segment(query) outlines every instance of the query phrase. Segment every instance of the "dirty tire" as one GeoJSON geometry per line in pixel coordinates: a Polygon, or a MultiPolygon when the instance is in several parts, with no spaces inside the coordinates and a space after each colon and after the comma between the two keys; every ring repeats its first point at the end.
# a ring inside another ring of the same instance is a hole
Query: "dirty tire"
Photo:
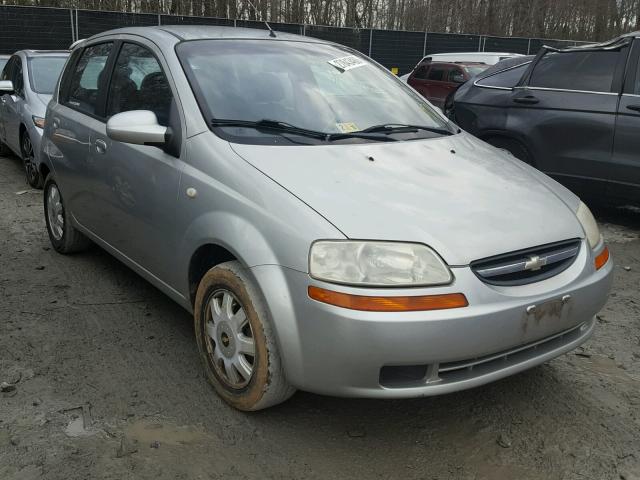
{"type": "Polygon", "coordinates": [[[64,208],[64,204],[62,195],[53,175],[49,174],[46,179],[43,190],[44,192],[44,213],[47,230],[51,244],[58,253],[67,254],[83,251],[90,247],[91,241],[71,225],[71,223],[68,219],[64,208]],[[59,202],[61,206],[61,213],[63,220],[63,225],[61,235],[54,233],[48,212],[49,205],[52,200],[50,196],[53,188],[57,189],[59,197],[59,202]]]}
{"type": "Polygon", "coordinates": [[[253,281],[245,272],[238,261],[224,262],[209,270],[202,279],[198,287],[194,310],[194,320],[196,340],[207,379],[222,399],[235,408],[244,411],[254,411],[264,409],[287,400],[296,391],[287,382],[273,331],[264,301],[253,281]],[[255,346],[255,353],[253,357],[252,374],[247,384],[239,388],[232,388],[214,365],[213,357],[209,350],[212,341],[208,340],[207,325],[208,310],[216,294],[221,291],[227,291],[232,293],[240,307],[244,310],[255,346]]]}

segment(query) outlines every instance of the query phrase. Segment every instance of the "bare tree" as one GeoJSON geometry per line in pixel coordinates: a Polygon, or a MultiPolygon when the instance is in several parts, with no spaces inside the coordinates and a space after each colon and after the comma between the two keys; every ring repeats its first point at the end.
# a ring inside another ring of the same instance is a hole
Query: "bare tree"
{"type": "Polygon", "coordinates": [[[603,40],[634,29],[640,30],[640,0],[252,0],[256,8],[252,8],[247,0],[18,0],[12,1],[2,0],[1,4],[11,4],[181,15],[208,16],[223,18],[232,18],[367,28],[398,29],[453,33],[470,33],[486,35],[560,38],[582,40],[603,40]]]}

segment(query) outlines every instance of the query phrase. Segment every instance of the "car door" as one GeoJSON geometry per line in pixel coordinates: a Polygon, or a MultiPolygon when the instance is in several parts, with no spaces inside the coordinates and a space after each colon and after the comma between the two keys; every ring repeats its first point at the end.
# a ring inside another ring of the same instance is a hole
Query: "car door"
{"type": "Polygon", "coordinates": [[[621,201],[629,201],[640,205],[640,38],[635,38],[632,53],[629,60],[624,88],[619,104],[616,125],[614,147],[611,165],[609,182],[607,194],[610,198],[621,201]]]}
{"type": "MultiPolygon", "coordinates": [[[[6,104],[9,99],[11,95],[3,92],[0,96],[0,140],[6,144],[5,118],[7,113],[6,104]]],[[[14,68],[16,61],[19,60],[17,56],[12,56],[9,60],[4,67],[0,76],[0,80],[12,80],[12,72],[14,68]]]]}
{"type": "Polygon", "coordinates": [[[443,108],[446,99],[452,89],[452,88],[448,79],[449,66],[432,64],[428,72],[425,89],[426,98],[433,104],[438,107],[443,108]]]}
{"type": "Polygon", "coordinates": [[[62,77],[58,103],[51,102],[47,122],[51,119],[51,139],[58,151],[54,153],[62,158],[56,162],[56,172],[61,189],[69,210],[80,225],[98,236],[102,231],[102,212],[96,201],[97,188],[101,186],[99,179],[102,158],[92,148],[98,133],[104,134],[106,120],[105,115],[106,85],[111,55],[114,49],[114,41],[103,41],[75,51],[62,77]]]}
{"type": "MultiPolygon", "coordinates": [[[[177,248],[175,235],[168,234],[169,228],[174,222],[175,207],[182,165],[178,146],[172,154],[156,146],[128,144],[112,140],[107,136],[105,126],[101,125],[91,142],[91,148],[99,166],[99,174],[95,181],[99,184],[95,189],[95,202],[101,213],[101,238],[132,260],[162,280],[171,278],[171,263],[166,260],[172,258],[177,248]]],[[[124,41],[120,47],[114,66],[108,89],[106,113],[108,118],[119,113],[134,110],[149,110],[154,112],[160,124],[171,128],[173,138],[179,138],[182,125],[173,90],[160,60],[161,54],[150,44],[124,41]]]]}
{"type": "Polygon", "coordinates": [[[429,64],[421,64],[412,72],[407,82],[411,86],[423,96],[427,98],[426,94],[427,80],[427,75],[429,67],[429,64]]]}
{"type": "Polygon", "coordinates": [[[549,51],[538,57],[523,80],[522,84],[514,88],[508,113],[506,129],[523,141],[534,166],[555,178],[581,196],[601,198],[605,195],[613,145],[615,122],[618,99],[617,79],[624,66],[628,48],[620,48],[613,50],[596,50],[561,52],[549,51]]]}
{"type": "Polygon", "coordinates": [[[26,71],[26,65],[23,66],[23,60],[20,56],[15,56],[14,66],[11,72],[11,79],[13,83],[14,91],[13,95],[3,95],[4,110],[3,121],[4,125],[5,143],[17,154],[21,154],[19,133],[21,121],[21,113],[25,100],[24,83],[24,74],[26,71]]]}

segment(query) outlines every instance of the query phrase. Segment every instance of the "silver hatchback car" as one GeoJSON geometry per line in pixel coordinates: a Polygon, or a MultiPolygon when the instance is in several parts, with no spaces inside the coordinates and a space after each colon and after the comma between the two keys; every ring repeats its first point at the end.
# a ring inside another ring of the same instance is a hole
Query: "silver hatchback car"
{"type": "Polygon", "coordinates": [[[23,50],[15,53],[4,66],[0,79],[0,150],[11,151],[23,160],[27,181],[32,187],[40,188],[44,179],[40,176],[39,162],[40,143],[43,131],[46,108],[54,90],[63,67],[69,54],[67,51],[47,51],[23,50]]]}
{"type": "Polygon", "coordinates": [[[315,39],[252,29],[171,26],[121,29],[97,35],[74,49],[46,114],[42,168],[46,224],[53,247],[62,254],[79,251],[94,241],[194,314],[196,340],[208,380],[223,399],[241,410],[258,410],[284,401],[297,389],[339,396],[402,398],[441,394],[481,385],[543,363],[580,345],[594,332],[594,316],[605,303],[611,283],[612,263],[592,214],[576,196],[535,169],[459,130],[418,94],[380,66],[352,49],[315,39]]]}

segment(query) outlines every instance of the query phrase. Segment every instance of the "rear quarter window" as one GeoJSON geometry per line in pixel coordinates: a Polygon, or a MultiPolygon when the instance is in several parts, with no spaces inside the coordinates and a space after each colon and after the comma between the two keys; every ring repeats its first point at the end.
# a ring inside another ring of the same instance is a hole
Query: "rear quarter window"
{"type": "Polygon", "coordinates": [[[510,89],[516,86],[524,74],[530,63],[526,63],[494,74],[476,81],[476,85],[488,87],[508,88],[510,89]]]}

